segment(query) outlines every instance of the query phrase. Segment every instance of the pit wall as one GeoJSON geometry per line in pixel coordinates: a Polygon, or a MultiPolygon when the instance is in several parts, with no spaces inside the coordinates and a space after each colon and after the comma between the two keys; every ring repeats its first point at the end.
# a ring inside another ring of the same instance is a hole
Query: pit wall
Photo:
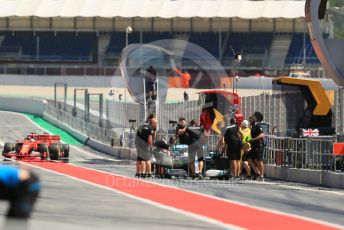
{"type": "Polygon", "coordinates": [[[330,187],[335,188],[344,189],[344,173],[338,173],[327,171],[316,170],[302,169],[291,168],[271,165],[265,165],[265,171],[266,177],[276,179],[295,182],[302,183],[313,184],[311,185],[330,187]]]}
{"type": "MultiPolygon", "coordinates": [[[[5,97],[0,96],[0,110],[24,113],[29,113],[43,117],[44,119],[67,132],[82,143],[87,145],[96,150],[117,158],[136,160],[136,151],[128,148],[115,147],[111,147],[94,140],[82,133],[44,113],[44,109],[46,101],[41,99],[32,99],[5,97]]],[[[270,165],[266,165],[265,169],[266,177],[280,180],[297,182],[310,184],[314,185],[330,187],[344,189],[344,173],[339,173],[324,171],[299,169],[270,165]]]]}
{"type": "Polygon", "coordinates": [[[67,132],[72,136],[82,143],[96,150],[117,158],[134,160],[136,157],[136,151],[128,148],[112,147],[99,142],[95,140],[65,124],[59,121],[53,117],[45,113],[44,114],[44,109],[46,101],[41,99],[26,99],[20,98],[6,97],[0,96],[0,111],[9,111],[23,113],[28,113],[39,116],[43,118],[50,123],[63,130],[67,132]]]}

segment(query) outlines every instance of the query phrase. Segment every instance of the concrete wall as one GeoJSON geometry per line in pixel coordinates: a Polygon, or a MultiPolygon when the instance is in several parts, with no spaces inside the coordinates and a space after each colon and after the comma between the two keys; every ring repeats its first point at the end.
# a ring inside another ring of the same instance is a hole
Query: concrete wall
{"type": "Polygon", "coordinates": [[[36,115],[43,116],[44,106],[45,101],[40,99],[15,98],[0,96],[0,110],[18,112],[28,113],[36,115]]]}
{"type": "Polygon", "coordinates": [[[49,114],[44,113],[43,116],[44,119],[54,125],[67,132],[79,141],[84,144],[87,144],[87,142],[89,139],[90,138],[86,135],[80,132],[65,124],[59,121],[51,116],[47,115],[49,114]]]}
{"type": "Polygon", "coordinates": [[[48,114],[44,113],[44,108],[45,100],[37,99],[29,99],[6,97],[0,96],[0,110],[17,112],[34,114],[42,117],[49,122],[54,125],[67,132],[75,138],[82,143],[87,145],[94,149],[107,154],[111,156],[117,157],[123,159],[136,159],[136,151],[126,148],[115,147],[113,148],[109,146],[96,141],[92,139],[86,135],[61,122],[48,114]]]}
{"type": "Polygon", "coordinates": [[[109,86],[121,88],[125,86],[124,82],[120,76],[113,77],[109,76],[55,76],[33,75],[0,75],[0,81],[2,85],[9,85],[32,86],[46,86],[53,87],[55,82],[64,82],[68,83],[68,86],[73,87],[109,87],[109,86]]]}
{"type": "Polygon", "coordinates": [[[87,142],[87,145],[96,150],[121,159],[127,159],[136,160],[136,151],[132,151],[134,150],[128,148],[114,147],[108,146],[101,143],[95,140],[91,139],[90,138],[87,142]]]}
{"type": "Polygon", "coordinates": [[[265,165],[265,171],[266,177],[276,179],[290,181],[294,182],[305,183],[320,186],[330,187],[335,188],[344,189],[344,173],[338,173],[327,171],[314,170],[283,167],[271,165],[265,165]]]}
{"type": "Polygon", "coordinates": [[[78,131],[69,126],[50,116],[44,113],[43,118],[54,125],[67,132],[82,143],[98,151],[120,159],[127,159],[132,160],[136,159],[136,152],[131,149],[127,148],[116,147],[112,147],[97,141],[78,131]]]}

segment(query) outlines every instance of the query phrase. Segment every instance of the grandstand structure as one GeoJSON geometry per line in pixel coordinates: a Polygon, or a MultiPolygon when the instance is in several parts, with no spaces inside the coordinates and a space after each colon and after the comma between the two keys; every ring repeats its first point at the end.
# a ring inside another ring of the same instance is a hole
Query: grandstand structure
{"type": "Polygon", "coordinates": [[[319,66],[319,62],[311,45],[304,20],[304,0],[287,1],[283,0],[263,1],[234,0],[81,0],[0,0],[0,73],[22,72],[25,65],[25,72],[33,73],[30,67],[35,66],[34,73],[39,74],[43,71],[40,66],[49,66],[58,73],[59,66],[75,66],[75,68],[60,70],[61,74],[75,74],[82,73],[112,75],[117,64],[119,55],[126,44],[126,27],[131,26],[134,30],[129,35],[128,43],[148,43],[156,40],[167,39],[180,39],[192,42],[206,49],[222,63],[225,68],[231,68],[234,54],[241,53],[243,58],[242,67],[261,69],[278,68],[284,68],[294,66],[319,66]]]}

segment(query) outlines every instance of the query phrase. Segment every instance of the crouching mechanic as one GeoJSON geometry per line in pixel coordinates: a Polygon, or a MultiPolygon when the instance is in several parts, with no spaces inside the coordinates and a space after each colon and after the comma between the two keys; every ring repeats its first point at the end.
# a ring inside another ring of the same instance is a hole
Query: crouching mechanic
{"type": "Polygon", "coordinates": [[[6,166],[2,165],[4,166],[0,166],[0,199],[7,200],[11,203],[8,211],[7,216],[11,218],[20,218],[25,219],[29,218],[40,191],[41,186],[38,178],[35,174],[30,171],[23,169],[11,166],[6,166]]]}
{"type": "MultiPolygon", "coordinates": [[[[153,152],[157,162],[157,178],[164,178],[165,173],[164,166],[165,166],[163,161],[164,155],[169,156],[171,156],[171,154],[169,150],[169,146],[170,147],[164,139],[160,140],[157,140],[154,144],[155,147],[153,152]]],[[[171,162],[172,164],[172,161],[171,162]]]]}
{"type": "Polygon", "coordinates": [[[242,143],[241,160],[240,166],[239,173],[241,173],[241,167],[242,165],[245,169],[247,178],[251,178],[251,169],[249,165],[248,159],[248,155],[251,150],[251,144],[248,142],[252,139],[251,136],[251,130],[249,127],[249,122],[246,120],[244,120],[241,124],[240,131],[242,134],[243,138],[242,143]]]}

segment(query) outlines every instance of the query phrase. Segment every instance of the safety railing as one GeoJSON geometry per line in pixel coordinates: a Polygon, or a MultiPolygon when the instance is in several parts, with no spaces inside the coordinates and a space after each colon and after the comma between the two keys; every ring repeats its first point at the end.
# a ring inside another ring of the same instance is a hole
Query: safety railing
{"type": "Polygon", "coordinates": [[[49,115],[53,117],[61,122],[66,124],[74,129],[79,131],[96,140],[109,145],[119,145],[119,141],[116,133],[112,130],[104,128],[89,122],[87,122],[84,120],[74,116],[70,113],[56,107],[50,104],[46,104],[44,112],[49,115]]]}
{"type": "MultiPolygon", "coordinates": [[[[208,151],[214,151],[217,149],[219,140],[219,136],[217,135],[202,135],[201,140],[200,140],[202,144],[207,150],[208,151]]],[[[135,143],[136,133],[134,132],[123,132],[120,136],[120,142],[122,145],[122,147],[135,148],[135,143]]],[[[158,132],[156,136],[156,140],[160,140],[164,139],[167,143],[169,143],[171,138],[173,138],[177,135],[169,133],[164,133],[158,132]]]]}
{"type": "Polygon", "coordinates": [[[272,136],[268,136],[267,145],[265,149],[264,156],[265,163],[274,165],[283,166],[294,168],[310,169],[321,170],[327,170],[336,171],[336,157],[332,151],[333,147],[333,143],[336,142],[336,137],[334,136],[310,137],[306,138],[293,138],[272,136]]]}

